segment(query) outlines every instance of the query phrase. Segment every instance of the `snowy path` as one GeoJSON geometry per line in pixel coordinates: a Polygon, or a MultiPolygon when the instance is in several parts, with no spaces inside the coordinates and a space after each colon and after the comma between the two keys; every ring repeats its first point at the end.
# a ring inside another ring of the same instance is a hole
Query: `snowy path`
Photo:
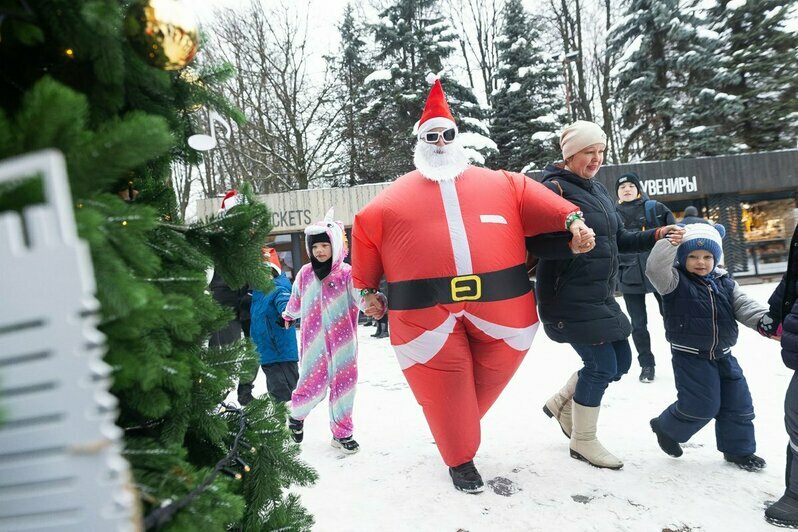
{"type": "MultiPolygon", "coordinates": [[[[361,531],[379,528],[392,531],[680,531],[776,531],[762,519],[766,502],[778,499],[782,493],[787,438],[783,425],[783,397],[792,373],[781,363],[778,345],[743,327],[735,353],[747,377],[755,403],[758,454],[769,462],[766,470],[751,474],[724,462],[714,443],[714,424],[708,425],[685,446],[685,454],[677,460],[661,452],[647,422],[676,398],[669,353],[653,296],[648,297],[653,346],[658,363],[655,383],[639,384],[636,359],[628,376],[608,388],[599,422],[599,437],[608,448],[626,462],[622,471],[599,470],[569,457],[567,441],[556,423],[541,412],[542,403],[580,366],[578,356],[567,346],[551,342],[541,329],[517,375],[483,421],[483,441],[475,461],[485,480],[498,486],[475,496],[455,491],[421,413],[399,369],[387,340],[371,339],[374,328],[360,327],[360,376],[355,407],[355,436],[362,446],[359,454],[344,457],[331,447],[326,404],[319,405],[306,422],[302,458],[318,470],[320,478],[315,486],[298,490],[306,507],[314,514],[318,531],[361,531]]],[[[765,304],[775,284],[744,286],[745,291],[765,304]]],[[[256,383],[256,394],[265,392],[262,373],[256,383]]]]}

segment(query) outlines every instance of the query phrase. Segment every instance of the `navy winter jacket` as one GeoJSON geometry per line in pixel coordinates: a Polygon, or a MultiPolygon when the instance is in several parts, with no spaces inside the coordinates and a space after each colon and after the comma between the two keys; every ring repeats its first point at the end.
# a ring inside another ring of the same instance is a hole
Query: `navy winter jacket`
{"type": "MultiPolygon", "coordinates": [[[[647,220],[645,209],[645,203],[650,200],[644,192],[640,197],[634,200],[617,204],[616,209],[622,217],[626,229],[632,231],[639,231],[663,226],[676,223],[672,213],[664,204],[655,201],[653,210],[654,220],[647,220]]],[[[620,254],[618,279],[620,291],[625,294],[641,294],[650,293],[655,290],[646,277],[645,272],[646,264],[649,252],[630,254],[620,254]]]]}
{"type": "Polygon", "coordinates": [[[548,165],[544,171],[543,184],[579,207],[585,216],[585,223],[596,232],[596,247],[588,253],[576,255],[569,254],[559,258],[550,258],[540,250],[541,242],[551,243],[551,236],[527,238],[527,249],[534,255],[541,257],[537,267],[536,287],[539,315],[548,336],[555,342],[577,344],[595,344],[618,341],[627,338],[631,332],[631,324],[614,297],[619,252],[637,252],[649,250],[655,243],[655,229],[641,232],[626,231],[606,188],[595,179],[584,179],[556,165],[548,165]]]}
{"type": "Polygon", "coordinates": [[[253,291],[253,299],[251,307],[251,338],[255,343],[260,355],[260,364],[266,364],[299,360],[296,333],[293,327],[286,329],[278,324],[281,319],[291,294],[291,283],[283,273],[274,278],[274,289],[266,294],[257,290],[253,291]]]}
{"type": "Polygon", "coordinates": [[[704,358],[715,359],[728,355],[738,336],[738,322],[756,331],[760,319],[768,312],[765,307],[742,291],[734,280],[730,278],[725,270],[715,268],[712,278],[699,276],[688,272],[676,262],[677,248],[666,241],[660,241],[655,246],[648,259],[646,273],[653,286],[662,295],[664,320],[667,339],[675,349],[704,358]]]}
{"type": "Polygon", "coordinates": [[[734,308],[734,298],[735,284],[726,273],[716,278],[713,284],[696,275],[680,269],[679,281],[675,290],[662,296],[664,321],[667,340],[676,348],[705,358],[716,359],[728,355],[731,347],[735,345],[739,334],[734,308]]]}
{"type": "Polygon", "coordinates": [[[798,228],[797,226],[790,245],[788,268],[777,288],[769,299],[770,315],[774,320],[781,323],[783,328],[781,340],[782,358],[786,366],[794,370],[798,370],[798,228]]]}

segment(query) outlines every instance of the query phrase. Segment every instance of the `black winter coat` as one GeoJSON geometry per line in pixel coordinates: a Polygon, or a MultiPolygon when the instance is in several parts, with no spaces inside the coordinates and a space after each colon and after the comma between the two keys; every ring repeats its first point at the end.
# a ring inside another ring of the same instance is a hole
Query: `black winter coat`
{"type": "Polygon", "coordinates": [[[554,191],[578,206],[584,214],[586,224],[596,232],[596,246],[590,253],[566,256],[559,259],[548,258],[550,254],[540,253],[540,245],[554,246],[549,236],[527,238],[527,249],[533,254],[541,257],[537,267],[536,292],[540,319],[548,336],[556,342],[578,344],[595,344],[618,341],[627,338],[631,332],[631,324],[614,297],[618,264],[619,249],[624,252],[637,252],[650,250],[654,246],[656,229],[639,232],[626,231],[605,186],[594,179],[584,179],[558,166],[548,165],[544,171],[543,184],[554,191]]]}
{"type": "Polygon", "coordinates": [[[239,321],[245,321],[250,319],[250,309],[252,300],[252,296],[247,286],[235,290],[229,287],[220,274],[215,270],[209,286],[213,297],[217,303],[232,310],[235,315],[235,319],[239,321]]]}
{"type": "Polygon", "coordinates": [[[797,226],[790,245],[788,268],[778,286],[768,301],[770,308],[769,314],[777,323],[781,322],[783,328],[781,340],[782,358],[786,366],[794,370],[798,370],[798,228],[797,226]]]}
{"type": "MultiPolygon", "coordinates": [[[[656,202],[654,212],[656,225],[650,225],[646,219],[645,208],[645,202],[649,200],[647,195],[641,193],[641,197],[632,201],[618,204],[616,209],[622,217],[625,229],[632,231],[640,231],[675,223],[675,218],[671,211],[662,203],[656,202]]],[[[619,274],[618,278],[620,291],[625,294],[642,294],[654,292],[654,288],[648,280],[645,274],[646,264],[649,255],[648,251],[634,254],[621,254],[619,261],[619,274]]]]}

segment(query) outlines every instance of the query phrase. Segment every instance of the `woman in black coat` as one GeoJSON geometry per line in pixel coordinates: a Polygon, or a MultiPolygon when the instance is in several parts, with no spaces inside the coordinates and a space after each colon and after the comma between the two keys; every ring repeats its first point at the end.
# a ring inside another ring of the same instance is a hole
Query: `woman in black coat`
{"type": "Polygon", "coordinates": [[[759,332],[769,337],[780,338],[782,359],[786,366],[795,371],[789,384],[785,398],[785,425],[790,441],[787,447],[787,456],[785,477],[786,487],[784,495],[765,511],[765,518],[771,523],[792,528],[798,528],[798,226],[790,243],[788,267],[780,283],[769,300],[770,310],[767,317],[760,322],[759,332]]]}
{"type": "Polygon", "coordinates": [[[543,257],[538,264],[536,289],[540,319],[548,336],[554,341],[571,344],[583,361],[583,368],[572,376],[563,388],[547,401],[543,412],[557,418],[563,431],[570,439],[570,454],[595,466],[614,469],[622,467],[623,463],[603,447],[596,437],[596,429],[602,396],[609,383],[618,380],[629,370],[631,363],[631,350],[628,340],[632,327],[614,297],[619,252],[639,252],[651,249],[656,240],[670,233],[674,245],[680,241],[683,230],[673,225],[641,232],[626,231],[606,188],[593,178],[603,163],[606,136],[599,126],[591,122],[578,121],[564,129],[559,140],[565,162],[548,166],[544,171],[543,184],[581,208],[586,223],[595,233],[595,247],[591,252],[577,256],[563,253],[562,258],[550,259],[551,237],[527,238],[527,249],[534,255],[543,257]]]}

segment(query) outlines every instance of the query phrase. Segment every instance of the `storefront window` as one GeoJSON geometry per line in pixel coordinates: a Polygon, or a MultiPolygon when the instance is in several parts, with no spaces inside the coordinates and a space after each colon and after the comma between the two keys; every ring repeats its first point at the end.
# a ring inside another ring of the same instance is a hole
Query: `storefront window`
{"type": "Polygon", "coordinates": [[[749,273],[756,275],[773,273],[777,274],[782,272],[786,269],[788,257],[788,244],[796,223],[796,217],[798,210],[794,199],[778,199],[762,201],[742,203],[742,220],[744,235],[749,251],[749,273]]]}

